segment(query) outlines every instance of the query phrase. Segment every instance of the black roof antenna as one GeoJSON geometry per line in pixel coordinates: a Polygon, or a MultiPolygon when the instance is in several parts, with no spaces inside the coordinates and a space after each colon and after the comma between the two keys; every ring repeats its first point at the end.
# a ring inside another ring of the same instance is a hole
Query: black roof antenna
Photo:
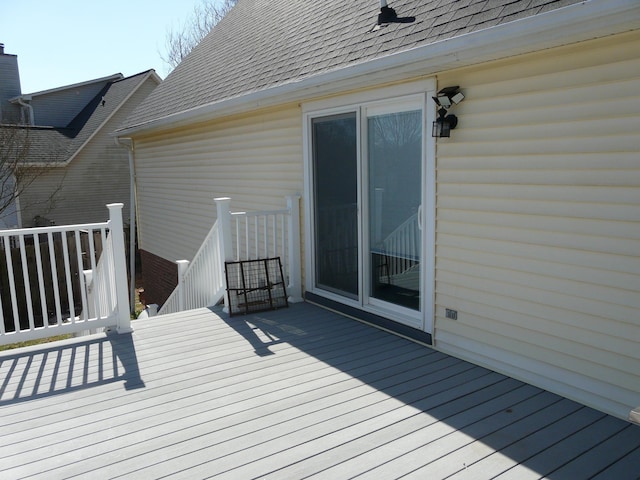
{"type": "Polygon", "coordinates": [[[397,19],[397,15],[394,9],[388,6],[386,0],[381,0],[380,2],[381,6],[379,15],[378,16],[378,24],[387,23],[391,22],[397,19]]]}
{"type": "Polygon", "coordinates": [[[379,25],[391,23],[410,23],[415,21],[415,17],[398,17],[396,11],[391,7],[389,7],[386,0],[381,0],[380,2],[381,6],[377,24],[379,25]]]}

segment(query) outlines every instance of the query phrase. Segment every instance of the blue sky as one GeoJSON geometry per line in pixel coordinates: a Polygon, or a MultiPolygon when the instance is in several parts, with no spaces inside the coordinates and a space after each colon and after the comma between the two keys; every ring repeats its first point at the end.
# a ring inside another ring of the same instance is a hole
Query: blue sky
{"type": "Polygon", "coordinates": [[[18,55],[22,93],[31,93],[120,73],[127,76],[153,68],[163,78],[167,76],[168,68],[161,59],[158,51],[164,51],[167,29],[172,26],[177,28],[184,23],[199,0],[31,0],[0,0],[0,43],[5,43],[5,53],[18,55]]]}

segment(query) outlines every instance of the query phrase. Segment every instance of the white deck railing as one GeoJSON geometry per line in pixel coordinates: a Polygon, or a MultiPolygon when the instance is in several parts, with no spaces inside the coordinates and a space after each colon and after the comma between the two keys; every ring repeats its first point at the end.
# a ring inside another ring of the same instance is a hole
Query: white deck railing
{"type": "Polygon", "coordinates": [[[410,290],[418,289],[420,281],[421,235],[421,227],[419,221],[419,214],[414,214],[399,226],[377,245],[371,246],[372,262],[376,269],[377,281],[383,284],[390,284],[410,290]]]}
{"type": "Polygon", "coordinates": [[[127,279],[122,218],[122,204],[109,204],[108,208],[110,218],[108,222],[77,225],[8,230],[0,231],[0,235],[4,264],[0,280],[0,344],[5,344],[113,326],[120,332],[130,332],[130,323],[127,279]]]}
{"type": "Polygon", "coordinates": [[[178,285],[157,314],[164,314],[215,305],[223,299],[226,292],[226,283],[224,273],[224,262],[263,258],[280,257],[287,286],[287,293],[291,302],[301,301],[299,196],[287,196],[287,209],[255,212],[230,212],[230,198],[215,198],[218,218],[192,261],[178,260],[178,285]]]}
{"type": "Polygon", "coordinates": [[[420,260],[420,255],[421,231],[418,214],[415,213],[401,224],[382,241],[382,250],[389,255],[395,256],[399,258],[404,258],[410,261],[416,261],[420,260]]]}
{"type": "Polygon", "coordinates": [[[203,243],[191,262],[184,260],[177,261],[179,284],[161,308],[157,314],[174,313],[180,311],[213,305],[222,299],[225,291],[224,279],[220,272],[224,272],[224,258],[220,248],[219,225],[217,221],[208,234],[203,243]]]}

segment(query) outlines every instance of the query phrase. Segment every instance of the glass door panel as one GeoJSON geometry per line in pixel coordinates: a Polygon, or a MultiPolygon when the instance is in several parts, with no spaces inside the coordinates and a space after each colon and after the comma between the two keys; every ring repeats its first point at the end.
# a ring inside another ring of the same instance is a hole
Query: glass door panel
{"type": "Polygon", "coordinates": [[[422,191],[422,110],[367,115],[368,187],[369,297],[397,306],[420,311],[420,286],[421,250],[422,237],[420,220],[422,191]]]}
{"type": "Polygon", "coordinates": [[[358,204],[357,133],[356,112],[315,118],[312,121],[312,158],[313,164],[315,259],[315,285],[319,288],[351,298],[358,298],[359,285],[358,204]]]}

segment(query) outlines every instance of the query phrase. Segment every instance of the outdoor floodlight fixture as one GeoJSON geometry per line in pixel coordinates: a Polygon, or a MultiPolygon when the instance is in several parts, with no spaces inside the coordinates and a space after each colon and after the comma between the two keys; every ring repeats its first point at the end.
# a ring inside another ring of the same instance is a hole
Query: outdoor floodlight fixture
{"type": "Polygon", "coordinates": [[[465,98],[462,92],[459,91],[460,87],[458,86],[454,86],[450,87],[446,87],[442,89],[438,92],[436,97],[432,97],[438,106],[448,109],[453,105],[457,105],[459,103],[465,98]]]}
{"type": "Polygon", "coordinates": [[[460,86],[454,86],[441,89],[433,99],[436,104],[440,107],[438,111],[438,118],[433,122],[432,133],[432,137],[450,137],[450,131],[457,126],[458,120],[456,116],[452,114],[447,115],[448,109],[459,103],[465,98],[462,92],[459,91],[460,86]]]}
{"type": "Polygon", "coordinates": [[[457,117],[452,114],[447,115],[447,110],[444,108],[440,108],[438,111],[438,118],[433,122],[432,131],[432,137],[450,137],[450,131],[456,127],[458,122],[457,117]]]}

